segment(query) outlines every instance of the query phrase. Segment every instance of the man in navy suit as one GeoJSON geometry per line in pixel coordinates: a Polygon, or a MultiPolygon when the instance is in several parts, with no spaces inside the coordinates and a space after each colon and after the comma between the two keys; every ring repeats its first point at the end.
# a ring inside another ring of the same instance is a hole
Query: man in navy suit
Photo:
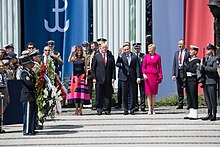
{"type": "Polygon", "coordinates": [[[183,39],[181,39],[180,41],[179,39],[178,46],[179,50],[175,52],[173,62],[172,76],[172,80],[176,80],[178,96],[178,105],[177,109],[183,109],[184,90],[185,76],[184,71],[184,67],[183,67],[185,60],[186,62],[189,57],[190,59],[190,55],[189,52],[185,47],[185,43],[183,39]]]}
{"type": "Polygon", "coordinates": [[[111,109],[111,102],[113,90],[112,84],[113,84],[116,78],[115,67],[115,62],[114,57],[110,51],[106,49],[108,49],[107,45],[104,42],[100,47],[100,52],[97,52],[94,57],[92,67],[92,71],[93,83],[97,84],[96,85],[95,89],[96,91],[96,102],[97,114],[100,115],[101,115],[103,111],[104,111],[106,115],[110,115],[111,109]]]}
{"type": "Polygon", "coordinates": [[[126,115],[128,114],[128,110],[130,110],[131,115],[134,115],[136,100],[136,93],[137,83],[139,84],[141,80],[140,79],[140,67],[137,56],[133,53],[130,50],[130,44],[125,44],[123,47],[123,52],[120,52],[119,56],[117,60],[116,65],[117,67],[121,68],[122,72],[119,75],[119,80],[121,80],[122,88],[122,95],[124,111],[124,115],[126,115]],[[130,96],[130,109],[128,105],[128,104],[129,98],[130,96]]]}

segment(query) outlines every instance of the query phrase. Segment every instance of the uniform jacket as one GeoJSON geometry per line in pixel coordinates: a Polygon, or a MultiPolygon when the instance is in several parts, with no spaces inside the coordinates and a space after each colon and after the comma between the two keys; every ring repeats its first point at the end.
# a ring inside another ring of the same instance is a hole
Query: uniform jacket
{"type": "MultiPolygon", "coordinates": [[[[143,53],[139,53],[138,59],[140,67],[140,71],[144,60],[145,54],[143,53]]],[[[143,75],[141,70],[141,75],[140,75],[143,80],[143,75]]]]}
{"type": "Polygon", "coordinates": [[[205,82],[205,84],[216,84],[218,82],[219,78],[218,74],[217,73],[217,69],[218,65],[217,62],[217,58],[216,56],[212,56],[208,59],[207,57],[203,58],[205,59],[203,66],[204,66],[205,82]]]}
{"type": "Polygon", "coordinates": [[[24,68],[22,72],[21,73],[21,80],[22,86],[21,95],[21,99],[19,100],[24,101],[35,101],[35,89],[36,91],[35,84],[35,75],[32,70],[28,69],[29,68],[24,68]]]}

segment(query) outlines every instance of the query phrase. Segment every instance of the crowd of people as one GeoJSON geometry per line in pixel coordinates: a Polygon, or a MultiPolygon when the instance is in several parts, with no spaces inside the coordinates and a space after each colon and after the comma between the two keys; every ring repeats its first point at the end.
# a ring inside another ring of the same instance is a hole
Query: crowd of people
{"type": "MultiPolygon", "coordinates": [[[[10,100],[7,87],[7,81],[14,79],[21,80],[22,86],[21,95],[21,99],[23,111],[23,135],[35,135],[37,127],[41,126],[39,122],[43,124],[47,116],[54,115],[54,111],[61,113],[62,101],[66,101],[70,104],[74,105],[75,109],[75,115],[79,116],[83,114],[83,105],[91,104],[93,87],[95,84],[95,106],[97,111],[97,115],[111,115],[111,107],[112,95],[114,91],[113,84],[116,79],[116,66],[118,69],[118,102],[114,108],[120,108],[123,106],[124,115],[135,115],[136,110],[146,111],[145,100],[147,96],[148,110],[148,115],[155,114],[154,106],[158,92],[158,87],[163,79],[161,56],[156,52],[156,44],[148,44],[148,54],[141,53],[141,43],[135,43],[125,42],[119,50],[117,60],[108,48],[105,37],[91,43],[84,41],[81,45],[72,47],[68,60],[73,66],[73,70],[67,90],[63,85],[60,79],[60,74],[58,67],[64,64],[59,52],[54,51],[55,45],[55,41],[51,40],[47,41],[43,51],[43,56],[35,47],[33,43],[28,43],[26,48],[18,58],[14,51],[13,45],[9,44],[0,50],[0,89],[2,99],[0,109],[2,115],[10,100]],[[134,52],[130,51],[133,45],[134,52]],[[140,104],[137,96],[140,95],[140,104]]],[[[184,40],[180,39],[178,43],[179,50],[174,53],[173,63],[172,80],[176,81],[178,96],[178,105],[177,109],[183,109],[184,89],[186,89],[187,101],[187,109],[189,109],[189,114],[183,119],[198,119],[198,84],[200,81],[203,85],[206,102],[208,109],[208,115],[201,120],[208,120],[215,121],[217,110],[217,85],[219,78],[217,71],[218,64],[218,59],[215,55],[216,47],[210,44],[207,45],[206,52],[207,56],[200,60],[197,56],[199,48],[195,46],[190,46],[190,50],[186,49],[184,40]]],[[[1,132],[5,132],[1,127],[1,132]]]]}

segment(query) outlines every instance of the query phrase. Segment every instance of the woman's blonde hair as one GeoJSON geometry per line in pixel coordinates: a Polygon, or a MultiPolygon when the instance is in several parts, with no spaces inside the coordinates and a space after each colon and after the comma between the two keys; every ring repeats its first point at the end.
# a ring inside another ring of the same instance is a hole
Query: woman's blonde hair
{"type": "Polygon", "coordinates": [[[149,43],[148,48],[154,48],[152,49],[156,50],[156,45],[154,44],[150,44],[149,43]]]}

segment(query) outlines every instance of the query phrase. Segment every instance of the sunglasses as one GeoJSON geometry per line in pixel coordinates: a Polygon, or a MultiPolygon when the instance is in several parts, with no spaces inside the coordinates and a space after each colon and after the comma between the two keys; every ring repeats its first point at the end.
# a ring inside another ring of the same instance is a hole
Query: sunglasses
{"type": "Polygon", "coordinates": [[[49,50],[43,50],[46,51],[51,51],[49,50]]]}
{"type": "Polygon", "coordinates": [[[34,49],[34,47],[28,47],[28,49],[34,49]]]}

